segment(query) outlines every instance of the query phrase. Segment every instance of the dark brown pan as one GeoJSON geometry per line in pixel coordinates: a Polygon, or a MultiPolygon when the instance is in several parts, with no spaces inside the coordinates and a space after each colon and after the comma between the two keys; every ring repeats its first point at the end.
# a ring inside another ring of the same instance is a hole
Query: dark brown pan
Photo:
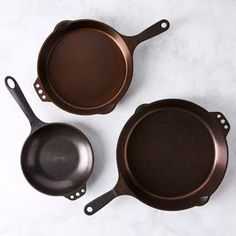
{"type": "Polygon", "coordinates": [[[143,105],[138,108],[135,113],[128,121],[124,127],[120,135],[117,147],[117,161],[119,173],[119,178],[117,183],[113,189],[91,202],[85,206],[85,214],[92,215],[112,200],[112,199],[121,195],[130,195],[155,208],[166,210],[180,210],[205,204],[211,195],[217,188],[222,180],[226,170],[228,157],[228,152],[226,136],[230,128],[229,124],[221,112],[209,112],[197,105],[187,101],[174,99],[170,99],[143,105]]]}
{"type": "Polygon", "coordinates": [[[62,123],[53,123],[49,124],[42,121],[36,117],[29,105],[16,81],[11,77],[6,77],[5,82],[8,89],[29,120],[31,125],[31,131],[23,146],[21,154],[21,166],[24,174],[29,183],[36,189],[41,192],[49,195],[60,196],[64,196],[71,200],[75,200],[85,194],[86,190],[86,182],[93,168],[93,153],[91,145],[85,135],[78,129],[70,125],[62,123]]]}
{"type": "Polygon", "coordinates": [[[161,20],[139,34],[134,36],[124,36],[111,27],[101,22],[93,20],[78,20],[76,21],[64,21],[58,24],[44,43],[39,54],[38,63],[38,77],[34,84],[35,89],[42,101],[51,101],[59,107],[71,113],[86,115],[93,114],[102,114],[107,113],[113,110],[117,103],[125,94],[131,82],[133,71],[133,60],[132,58],[135,47],[140,43],[165,31],[169,28],[169,22],[166,20],[161,20]]]}

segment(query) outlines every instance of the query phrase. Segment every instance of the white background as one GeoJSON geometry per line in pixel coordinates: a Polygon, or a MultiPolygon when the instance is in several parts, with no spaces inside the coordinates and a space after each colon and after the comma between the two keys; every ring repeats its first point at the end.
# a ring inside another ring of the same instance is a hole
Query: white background
{"type": "Polygon", "coordinates": [[[235,158],[236,136],[236,2],[232,0],[139,0],[86,0],[68,1],[64,0],[20,1],[0,0],[0,107],[1,111],[0,134],[0,236],[20,236],[109,235],[146,235],[185,236],[203,235],[210,236],[234,236],[236,232],[236,162],[235,158]],[[123,126],[139,104],[164,98],[182,98],[195,102],[210,111],[221,111],[227,118],[232,126],[228,136],[229,152],[229,163],[226,175],[220,187],[205,206],[178,212],[167,212],[153,209],[130,197],[120,197],[92,217],[85,216],[82,209],[86,203],[113,187],[117,179],[117,172],[115,158],[116,143],[123,126]],[[51,103],[42,103],[35,92],[32,85],[37,76],[36,66],[38,53],[42,44],[58,22],[65,19],[90,18],[100,20],[112,26],[122,33],[129,35],[136,34],[162,18],[169,19],[171,26],[169,31],[140,45],[133,56],[135,69],[132,83],[128,92],[113,112],[107,115],[86,116],[77,116],[64,112],[51,103]],[[24,179],[20,166],[20,153],[22,145],[30,130],[29,123],[5,87],[3,80],[6,75],[11,75],[16,78],[35,112],[41,119],[47,122],[59,121],[71,123],[83,131],[91,141],[95,154],[95,164],[93,173],[88,182],[87,194],[79,200],[72,202],[62,197],[50,197],[36,191],[24,179]]]}

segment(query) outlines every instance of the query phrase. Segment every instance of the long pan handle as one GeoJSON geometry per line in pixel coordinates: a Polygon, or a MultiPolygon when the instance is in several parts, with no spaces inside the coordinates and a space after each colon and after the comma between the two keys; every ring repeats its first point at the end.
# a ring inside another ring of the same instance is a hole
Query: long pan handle
{"type": "Polygon", "coordinates": [[[146,40],[158,35],[164,32],[168,29],[170,25],[168,21],[165,19],[163,19],[149,27],[137,35],[135,36],[137,41],[135,42],[138,43],[139,43],[146,40]]]}
{"type": "Polygon", "coordinates": [[[114,188],[106,193],[100,196],[86,205],[84,209],[85,214],[90,215],[92,215],[102,208],[119,195],[115,190],[114,188]]]}
{"type": "Polygon", "coordinates": [[[123,37],[127,44],[132,53],[133,52],[137,45],[144,41],[160,34],[164,32],[169,29],[170,24],[168,20],[164,19],[163,19],[159,21],[146,29],[140,33],[134,36],[123,36],[123,37]]]}
{"type": "Polygon", "coordinates": [[[44,123],[35,115],[27,101],[18,84],[14,78],[10,76],[8,76],[5,78],[5,82],[6,86],[15,100],[18,104],[27,117],[31,125],[32,130],[35,130],[40,127],[44,125],[44,123]]]}

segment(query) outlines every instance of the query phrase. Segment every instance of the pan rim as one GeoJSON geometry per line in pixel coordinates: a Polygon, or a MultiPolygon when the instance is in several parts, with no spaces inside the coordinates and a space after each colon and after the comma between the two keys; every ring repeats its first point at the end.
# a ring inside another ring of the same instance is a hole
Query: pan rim
{"type": "Polygon", "coordinates": [[[21,149],[20,157],[21,169],[23,173],[25,178],[30,185],[35,189],[40,192],[47,195],[54,196],[63,196],[68,194],[74,191],[81,186],[87,181],[91,174],[94,166],[94,152],[91,144],[87,137],[81,130],[76,127],[72,125],[61,122],[53,122],[51,123],[45,123],[45,125],[31,132],[30,133],[24,142],[24,143],[21,149]],[[53,191],[44,191],[39,187],[33,184],[29,177],[26,173],[26,168],[24,167],[23,160],[24,159],[23,154],[24,149],[27,143],[32,137],[32,135],[41,130],[47,127],[52,126],[59,126],[57,125],[67,127],[67,128],[71,128],[80,134],[84,141],[85,141],[89,148],[91,153],[90,158],[87,175],[84,179],[81,184],[76,186],[76,187],[71,190],[59,193],[53,193],[53,191]]]}
{"type": "MultiPolygon", "coordinates": [[[[157,101],[144,106],[144,111],[139,111],[134,113],[127,122],[123,128],[120,135],[117,146],[117,164],[120,175],[131,192],[130,196],[131,195],[135,197],[146,204],[162,209],[170,210],[178,208],[179,209],[186,209],[186,207],[180,206],[177,207],[178,203],[184,200],[183,204],[192,202],[190,207],[196,205],[196,200],[193,200],[193,198],[199,199],[201,197],[205,195],[210,196],[219,186],[222,181],[226,171],[228,160],[228,147],[227,142],[225,137],[222,133],[218,124],[213,127],[218,127],[216,131],[209,129],[214,133],[220,134],[221,142],[223,139],[224,149],[222,152],[225,155],[222,158],[222,171],[220,172],[220,176],[216,176],[216,171],[215,167],[217,159],[217,154],[215,154],[214,161],[214,165],[206,180],[204,181],[204,185],[201,185],[199,189],[193,193],[179,197],[168,198],[159,196],[155,194],[151,195],[145,191],[142,187],[137,186],[134,180],[131,175],[132,173],[128,170],[129,166],[125,164],[127,162],[126,151],[129,138],[128,137],[140,119],[142,120],[144,114],[148,113],[148,108],[152,111],[151,107],[162,106],[159,104],[172,103],[176,103],[181,102],[190,105],[194,105],[195,108],[198,108],[212,119],[208,111],[198,105],[188,101],[179,99],[165,99],[163,100],[157,101]],[[217,183],[213,186],[209,186],[210,178],[216,179],[217,183]],[[166,201],[173,204],[170,208],[169,206],[165,207],[166,201]],[[149,198],[153,199],[154,203],[145,199],[145,198],[149,198]],[[145,197],[142,196],[145,195],[145,197]]],[[[207,125],[206,127],[211,127],[211,125],[207,125]]],[[[216,143],[214,143],[214,150],[215,148],[216,143]]]]}
{"type": "MultiPolygon", "coordinates": [[[[216,163],[216,158],[214,158],[214,162],[209,173],[207,177],[202,183],[199,187],[192,191],[187,194],[181,195],[177,197],[166,197],[156,194],[151,193],[151,192],[146,190],[145,192],[146,192],[150,195],[155,196],[159,196],[157,197],[163,199],[176,200],[181,199],[193,195],[197,192],[202,188],[204,187],[207,182],[207,180],[211,178],[212,174],[213,174],[216,163]]],[[[134,131],[138,124],[142,122],[144,119],[153,114],[159,110],[161,110],[157,108],[155,111],[154,109],[149,112],[148,112],[137,121],[130,130],[130,131],[127,137],[127,141],[125,147],[126,151],[128,147],[128,143],[133,131],[134,131]]],[[[183,111],[188,114],[189,114],[194,117],[202,123],[207,130],[211,135],[211,139],[214,140],[214,138],[212,135],[212,131],[209,127],[204,120],[200,119],[200,117],[195,114],[188,111],[184,109],[180,108],[173,108],[172,111],[176,110],[177,111],[183,111]]],[[[131,170],[130,170],[128,162],[128,158],[126,156],[125,162],[127,166],[128,171],[131,175],[132,176],[131,178],[135,180],[134,182],[141,188],[143,187],[141,186],[133,175],[131,170]]],[[[167,110],[170,108],[167,108],[169,107],[161,109],[162,110],[167,110]]],[[[213,141],[214,149],[216,149],[215,144],[213,141]]]]}
{"type": "Polygon", "coordinates": [[[72,29],[67,32],[66,30],[60,31],[65,33],[59,37],[54,44],[50,49],[46,56],[46,62],[42,63],[45,51],[50,41],[57,37],[58,32],[54,30],[46,39],[43,44],[41,48],[38,56],[37,69],[38,77],[41,81],[42,87],[44,88],[45,92],[52,102],[60,108],[66,111],[76,114],[89,115],[89,114],[106,113],[108,112],[110,106],[115,106],[118,101],[124,96],[128,89],[130,85],[132,79],[133,69],[133,58],[131,53],[126,42],[121,34],[112,27],[102,22],[90,19],[81,19],[70,22],[70,26],[72,29]],[[51,84],[47,73],[48,67],[48,63],[52,52],[57,45],[59,41],[68,34],[72,32],[81,29],[85,29],[78,25],[74,30],[73,26],[77,24],[85,24],[83,23],[93,24],[97,24],[101,27],[105,27],[105,30],[98,29],[94,26],[85,26],[86,29],[94,29],[99,32],[107,36],[115,43],[122,55],[124,61],[125,67],[125,72],[122,85],[117,90],[114,96],[106,102],[95,106],[88,107],[78,106],[68,102],[60,96],[57,93],[51,84]],[[46,74],[44,77],[42,74],[46,74]]]}

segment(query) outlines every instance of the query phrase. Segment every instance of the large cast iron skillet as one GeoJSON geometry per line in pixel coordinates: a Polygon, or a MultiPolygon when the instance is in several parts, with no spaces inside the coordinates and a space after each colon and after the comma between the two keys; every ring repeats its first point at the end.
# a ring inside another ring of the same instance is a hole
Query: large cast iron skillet
{"type": "Polygon", "coordinates": [[[38,63],[38,79],[35,81],[34,86],[42,101],[51,101],[61,108],[72,113],[85,115],[103,113],[107,113],[114,109],[117,103],[125,94],[131,82],[133,71],[133,60],[132,58],[135,47],[141,42],[159,34],[165,31],[169,28],[169,22],[166,20],[161,20],[139,34],[134,36],[124,36],[111,27],[101,22],[93,20],[78,20],[76,21],[64,21],[58,24],[55,29],[46,40],[43,45],[39,54],[38,63]]]}
{"type": "Polygon", "coordinates": [[[180,210],[205,204],[221,182],[226,170],[228,155],[226,136],[230,127],[225,117],[219,112],[209,112],[197,105],[187,101],[181,100],[172,99],[168,100],[164,100],[140,106],[132,117],[128,121],[124,127],[120,135],[117,147],[117,161],[119,173],[119,178],[117,183],[113,189],[91,202],[85,206],[85,214],[92,215],[108,203],[114,198],[121,195],[130,195],[151,206],[159,209],[168,210],[180,210]]]}

